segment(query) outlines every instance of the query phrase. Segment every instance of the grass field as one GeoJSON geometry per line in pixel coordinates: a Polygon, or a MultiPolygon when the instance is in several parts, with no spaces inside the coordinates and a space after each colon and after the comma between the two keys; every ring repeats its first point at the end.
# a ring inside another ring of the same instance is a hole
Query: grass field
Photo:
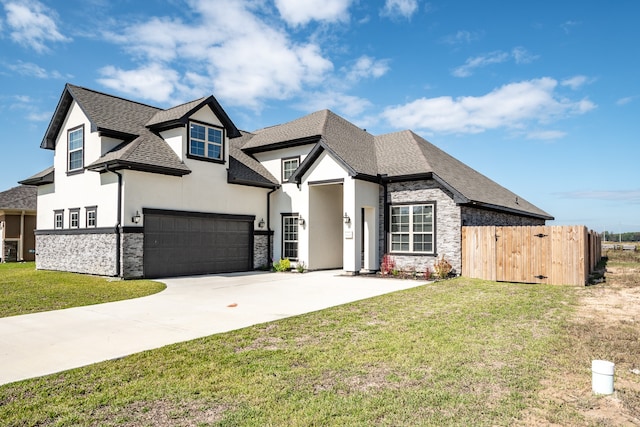
{"type": "Polygon", "coordinates": [[[10,263],[0,264],[0,317],[4,317],[94,304],[135,298],[159,292],[165,288],[164,284],[157,282],[142,280],[123,281],[119,280],[109,280],[105,278],[64,272],[44,271],[36,270],[33,262],[25,263],[10,263]]]}
{"type": "MultiPolygon", "coordinates": [[[[330,426],[401,425],[442,426],[551,425],[576,426],[635,425],[640,415],[640,388],[633,369],[639,368],[638,324],[615,317],[628,315],[625,292],[640,290],[640,282],[619,286],[617,272],[603,284],[585,287],[509,284],[457,278],[313,313],[234,331],[32,380],[0,386],[0,423],[4,426],[330,426]],[[590,390],[590,361],[595,357],[616,361],[616,395],[595,397],[590,390]],[[622,296],[601,311],[593,312],[610,296],[622,296]]],[[[609,266],[620,262],[609,256],[609,266]]],[[[640,259],[628,261],[640,268],[640,259]]],[[[622,261],[631,275],[635,270],[622,261]]]]}

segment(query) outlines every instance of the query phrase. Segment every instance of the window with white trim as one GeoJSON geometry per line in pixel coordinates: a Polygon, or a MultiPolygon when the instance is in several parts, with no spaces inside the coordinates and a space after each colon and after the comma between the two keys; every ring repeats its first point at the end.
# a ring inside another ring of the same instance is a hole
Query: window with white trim
{"type": "Polygon", "coordinates": [[[214,160],[223,160],[223,133],[222,129],[217,128],[197,123],[191,122],[189,130],[189,155],[214,160]]]}
{"type": "Polygon", "coordinates": [[[83,154],[84,144],[84,126],[80,126],[80,127],[68,130],[68,171],[77,171],[83,169],[84,158],[83,154]]]}
{"type": "Polygon", "coordinates": [[[291,176],[299,166],[300,161],[300,157],[296,157],[292,158],[282,158],[282,182],[286,182],[291,176]]]}
{"type": "Polygon", "coordinates": [[[299,219],[298,215],[283,215],[282,219],[283,229],[283,258],[287,258],[291,260],[297,260],[298,256],[298,231],[299,219]]]}
{"type": "Polygon", "coordinates": [[[89,228],[96,227],[97,223],[97,207],[93,206],[94,207],[87,207],[86,210],[86,227],[89,228]]]}
{"type": "Polygon", "coordinates": [[[434,224],[433,220],[434,204],[417,204],[415,205],[399,205],[391,206],[390,211],[390,218],[391,252],[420,253],[430,254],[434,253],[434,224]]]}
{"type": "Polygon", "coordinates": [[[69,227],[72,228],[79,228],[79,219],[80,209],[76,208],[77,209],[70,209],[69,214],[69,227]]]}
{"type": "Polygon", "coordinates": [[[54,211],[54,228],[57,229],[63,229],[64,225],[64,222],[63,217],[64,211],[62,210],[58,210],[54,211]]]}

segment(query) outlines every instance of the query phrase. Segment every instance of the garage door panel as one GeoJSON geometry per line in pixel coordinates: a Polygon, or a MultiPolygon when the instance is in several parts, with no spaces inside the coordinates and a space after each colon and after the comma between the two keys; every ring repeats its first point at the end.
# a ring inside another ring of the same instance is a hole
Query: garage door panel
{"type": "Polygon", "coordinates": [[[199,216],[145,213],[144,252],[144,271],[146,277],[153,277],[245,271],[252,269],[252,233],[253,221],[248,219],[229,218],[225,216],[199,216]]]}

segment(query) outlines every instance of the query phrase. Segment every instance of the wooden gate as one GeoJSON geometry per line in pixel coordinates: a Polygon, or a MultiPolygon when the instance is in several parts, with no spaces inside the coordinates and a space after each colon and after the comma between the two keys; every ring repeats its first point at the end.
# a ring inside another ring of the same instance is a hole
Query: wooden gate
{"type": "Polygon", "coordinates": [[[600,236],[583,226],[486,226],[482,227],[462,227],[462,276],[489,280],[528,283],[561,284],[584,285],[600,258],[600,236]]]}

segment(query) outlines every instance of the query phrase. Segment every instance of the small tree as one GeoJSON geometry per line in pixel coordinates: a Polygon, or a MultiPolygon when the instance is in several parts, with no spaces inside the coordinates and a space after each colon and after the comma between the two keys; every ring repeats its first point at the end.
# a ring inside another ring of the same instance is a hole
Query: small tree
{"type": "Polygon", "coordinates": [[[391,273],[396,270],[396,264],[394,259],[391,255],[387,254],[386,253],[383,257],[381,265],[381,274],[383,275],[387,275],[391,273]]]}

